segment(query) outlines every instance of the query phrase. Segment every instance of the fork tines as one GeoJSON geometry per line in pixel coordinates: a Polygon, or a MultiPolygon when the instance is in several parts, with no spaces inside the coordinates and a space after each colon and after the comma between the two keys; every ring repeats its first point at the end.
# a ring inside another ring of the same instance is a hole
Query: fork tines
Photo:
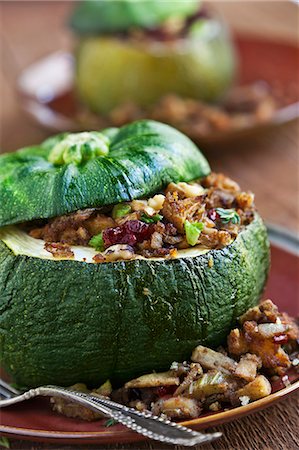
{"type": "Polygon", "coordinates": [[[20,394],[20,392],[16,389],[11,386],[3,380],[0,377],[0,397],[5,399],[13,397],[20,394]]]}

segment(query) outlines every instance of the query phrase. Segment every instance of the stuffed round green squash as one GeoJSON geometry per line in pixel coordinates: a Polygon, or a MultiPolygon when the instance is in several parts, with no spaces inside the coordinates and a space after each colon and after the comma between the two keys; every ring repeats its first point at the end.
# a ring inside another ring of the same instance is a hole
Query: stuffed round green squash
{"type": "Polygon", "coordinates": [[[217,19],[202,12],[200,2],[196,0],[169,2],[153,0],[125,0],[109,2],[91,0],[79,3],[71,17],[71,24],[78,37],[78,43],[75,54],[76,64],[76,74],[75,83],[78,96],[92,111],[106,115],[115,108],[128,102],[132,102],[141,107],[148,107],[156,103],[163,95],[176,94],[184,97],[214,101],[224,95],[234,79],[236,65],[234,49],[225,26],[217,19]]]}
{"type": "Polygon", "coordinates": [[[140,121],[121,128],[96,132],[60,135],[49,139],[39,146],[31,147],[0,156],[0,342],[1,364],[21,386],[35,386],[47,383],[68,385],[81,381],[93,386],[109,378],[117,384],[148,371],[166,369],[172,361],[188,359],[192,349],[199,343],[216,346],[220,344],[238,317],[257,302],[264,287],[269,265],[269,247],[265,228],[254,208],[252,194],[242,192],[236,183],[222,175],[211,174],[206,159],[189,139],[170,127],[156,122],[140,121]]]}

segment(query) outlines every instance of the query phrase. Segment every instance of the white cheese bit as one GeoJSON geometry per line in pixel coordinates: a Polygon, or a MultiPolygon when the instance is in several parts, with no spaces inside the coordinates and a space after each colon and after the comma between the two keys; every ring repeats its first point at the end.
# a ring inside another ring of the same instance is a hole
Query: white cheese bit
{"type": "Polygon", "coordinates": [[[286,375],[282,377],[282,381],[283,383],[286,387],[290,385],[291,384],[289,379],[288,375],[286,375]]]}
{"type": "Polygon", "coordinates": [[[179,364],[179,363],[175,361],[171,364],[170,369],[171,370],[178,370],[179,364]]]}
{"type": "Polygon", "coordinates": [[[240,397],[239,398],[239,399],[241,403],[242,406],[244,406],[248,404],[249,404],[250,400],[250,397],[248,396],[242,396],[240,397]]]}

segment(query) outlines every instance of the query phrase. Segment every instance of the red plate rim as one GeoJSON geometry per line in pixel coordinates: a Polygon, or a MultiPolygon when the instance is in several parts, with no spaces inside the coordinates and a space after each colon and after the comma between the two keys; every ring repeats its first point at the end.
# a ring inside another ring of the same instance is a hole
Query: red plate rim
{"type": "MultiPolygon", "coordinates": [[[[292,384],[264,398],[249,404],[218,413],[187,421],[179,422],[183,425],[193,428],[200,429],[217,424],[221,421],[222,424],[228,421],[232,418],[239,418],[243,416],[268,407],[271,406],[286,396],[299,389],[299,380],[292,384]]],[[[33,437],[61,439],[68,439],[95,438],[105,435],[105,437],[116,436],[115,432],[111,430],[104,431],[84,432],[77,432],[49,431],[21,428],[2,425],[0,427],[0,433],[7,436],[12,435],[21,437],[33,437]]],[[[128,430],[124,429],[117,430],[117,435],[125,434],[128,435],[128,430]]],[[[140,440],[145,440],[147,439],[139,434],[140,440]]],[[[134,440],[136,440],[137,436],[134,432],[134,440]]]]}

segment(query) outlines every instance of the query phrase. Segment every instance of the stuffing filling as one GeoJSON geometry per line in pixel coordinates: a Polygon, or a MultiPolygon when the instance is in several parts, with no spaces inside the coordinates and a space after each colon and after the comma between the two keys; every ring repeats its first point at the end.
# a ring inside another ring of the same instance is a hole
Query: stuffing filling
{"type": "MultiPolygon", "coordinates": [[[[271,394],[273,382],[281,381],[280,388],[291,383],[291,378],[298,379],[299,375],[299,329],[295,322],[285,313],[280,313],[271,300],[265,300],[259,306],[249,309],[239,320],[239,326],[231,331],[227,339],[227,345],[217,351],[200,345],[195,348],[191,356],[191,361],[182,363],[174,362],[168,371],[143,375],[126,383],[122,388],[113,390],[109,380],[96,390],[89,391],[85,385],[79,384],[72,386],[71,389],[104,396],[118,402],[142,411],[148,410],[157,415],[163,415],[173,419],[190,419],[199,417],[203,413],[219,411],[229,407],[242,406],[271,394]]],[[[54,410],[69,417],[74,417],[86,420],[95,420],[103,417],[74,403],[56,397],[51,399],[54,410]]]]}
{"type": "Polygon", "coordinates": [[[238,184],[222,174],[212,173],[201,181],[189,183],[170,183],[164,191],[148,199],[139,199],[128,202],[101,208],[89,208],[66,215],[50,219],[45,223],[27,225],[28,232],[31,237],[45,241],[45,249],[55,257],[72,257],[71,245],[90,246],[99,251],[93,258],[96,263],[112,262],[119,260],[129,260],[141,256],[146,258],[159,257],[171,258],[177,256],[178,250],[186,249],[196,246],[206,249],[220,249],[232,243],[240,231],[254,219],[254,195],[250,192],[242,192],[238,184]]]}

